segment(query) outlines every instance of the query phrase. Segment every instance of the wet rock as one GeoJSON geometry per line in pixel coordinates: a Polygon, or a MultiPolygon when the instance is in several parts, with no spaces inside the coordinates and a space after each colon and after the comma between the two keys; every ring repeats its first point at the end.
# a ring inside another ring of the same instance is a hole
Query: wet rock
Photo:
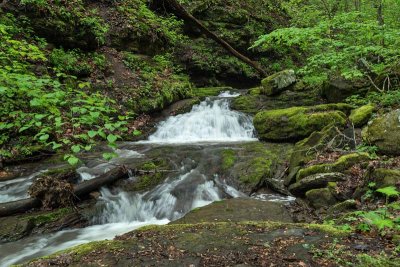
{"type": "Polygon", "coordinates": [[[291,85],[296,82],[296,76],[294,70],[284,70],[282,71],[274,74],[262,80],[261,85],[262,83],[261,92],[261,93],[269,96],[278,94],[287,89],[291,85]]]}
{"type": "Polygon", "coordinates": [[[328,207],[333,205],[338,202],[337,201],[336,199],[329,188],[317,188],[319,189],[314,189],[307,191],[305,195],[307,199],[313,207],[317,209],[322,208],[328,207]]]}
{"type": "Polygon", "coordinates": [[[193,98],[189,99],[186,99],[178,101],[174,103],[167,108],[162,111],[162,116],[165,118],[169,116],[173,116],[185,113],[190,112],[193,106],[200,103],[200,99],[198,98],[193,98]]]}
{"type": "Polygon", "coordinates": [[[318,131],[329,125],[345,126],[346,122],[346,116],[341,110],[345,111],[350,107],[345,104],[336,105],[320,105],[312,107],[295,107],[284,109],[262,111],[256,114],[254,118],[254,124],[260,138],[264,140],[277,141],[294,141],[299,140],[308,136],[315,131],[318,131]]]}
{"type": "Polygon", "coordinates": [[[400,109],[388,113],[373,120],[369,124],[362,132],[362,137],[364,141],[370,144],[375,145],[379,148],[378,153],[390,155],[400,155],[400,109]]]}
{"type": "Polygon", "coordinates": [[[29,218],[21,218],[17,216],[13,216],[15,217],[11,217],[1,218],[0,227],[0,242],[9,242],[18,240],[29,235],[34,227],[35,225],[33,220],[29,218]]]}
{"type": "Polygon", "coordinates": [[[199,223],[204,222],[236,222],[253,220],[251,221],[267,221],[292,222],[292,219],[287,209],[280,203],[256,200],[248,198],[235,198],[212,203],[204,207],[198,208],[190,212],[182,218],[172,223],[175,224],[199,223]]]}
{"type": "Polygon", "coordinates": [[[329,163],[314,165],[301,169],[297,174],[296,180],[299,181],[305,177],[316,174],[326,173],[333,172],[344,172],[355,164],[364,162],[369,160],[369,155],[366,153],[353,153],[341,156],[337,161],[333,163],[329,163]]]}
{"type": "Polygon", "coordinates": [[[265,180],[271,181],[278,189],[280,187],[273,178],[278,178],[280,172],[280,168],[288,158],[291,152],[292,145],[288,144],[269,144],[258,142],[240,144],[237,149],[230,149],[222,151],[222,160],[221,164],[222,168],[221,174],[221,178],[228,180],[234,187],[247,194],[249,194],[259,187],[264,185],[265,180]]]}
{"type": "Polygon", "coordinates": [[[350,121],[354,124],[355,127],[360,127],[366,124],[371,117],[375,109],[375,105],[371,104],[367,104],[369,105],[365,105],[353,110],[351,113],[349,117],[350,121]]]}
{"type": "Polygon", "coordinates": [[[308,191],[312,189],[322,188],[327,186],[329,182],[334,182],[343,181],[347,179],[347,176],[341,173],[333,172],[329,173],[320,173],[309,176],[308,176],[293,184],[289,186],[289,191],[293,194],[297,196],[302,196],[308,191]]]}

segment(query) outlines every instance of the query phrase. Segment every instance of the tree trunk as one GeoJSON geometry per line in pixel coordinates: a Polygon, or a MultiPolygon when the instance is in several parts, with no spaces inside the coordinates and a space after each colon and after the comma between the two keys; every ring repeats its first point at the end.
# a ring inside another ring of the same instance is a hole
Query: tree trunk
{"type": "Polygon", "coordinates": [[[193,24],[203,32],[207,36],[212,39],[219,44],[231,54],[253,68],[261,75],[264,77],[268,75],[257,62],[253,61],[233,48],[232,46],[212,32],[207,28],[198,20],[193,16],[180,4],[175,0],[163,0],[169,4],[169,5],[174,11],[177,16],[193,24]]]}
{"type": "MultiPolygon", "coordinates": [[[[88,194],[93,191],[97,190],[103,186],[110,184],[120,179],[128,178],[129,177],[127,169],[124,167],[118,167],[106,173],[101,175],[97,178],[91,180],[85,181],[75,186],[73,192],[75,196],[80,197],[84,196],[88,194]]],[[[26,199],[4,203],[0,203],[0,217],[10,216],[15,214],[24,212],[34,208],[40,207],[42,204],[40,200],[41,199],[33,198],[26,199]]]]}

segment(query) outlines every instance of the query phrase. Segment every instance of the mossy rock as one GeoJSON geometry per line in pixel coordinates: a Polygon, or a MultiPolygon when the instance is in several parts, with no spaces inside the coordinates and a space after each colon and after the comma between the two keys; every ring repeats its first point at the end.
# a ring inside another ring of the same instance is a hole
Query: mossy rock
{"type": "MultiPolygon", "coordinates": [[[[265,221],[249,221],[247,222],[220,222],[189,224],[172,224],[164,226],[147,226],[118,237],[114,240],[97,241],[71,248],[43,258],[34,260],[21,266],[47,266],[51,263],[56,266],[65,265],[66,258],[70,266],[106,265],[111,266],[189,266],[194,264],[202,266],[236,266],[245,262],[252,266],[270,265],[279,262],[285,262],[289,251],[297,252],[292,254],[290,263],[294,265],[311,265],[316,263],[309,251],[310,246],[321,249],[328,244],[349,236],[349,232],[337,229],[328,225],[284,223],[265,221]],[[273,244],[285,243],[284,250],[273,244]]],[[[347,244],[344,250],[349,248],[354,244],[347,244]]]]}
{"type": "Polygon", "coordinates": [[[355,164],[364,162],[370,159],[368,153],[352,153],[345,155],[341,156],[337,161],[333,163],[329,163],[314,165],[301,169],[297,174],[296,180],[299,181],[305,177],[316,174],[335,172],[344,172],[355,164]]]}
{"type": "Polygon", "coordinates": [[[198,208],[190,212],[180,219],[172,223],[175,224],[199,223],[203,222],[228,222],[253,221],[266,221],[289,222],[293,221],[287,209],[282,204],[274,202],[268,202],[247,198],[236,198],[215,202],[204,207],[198,208]]]}
{"type": "Polygon", "coordinates": [[[323,150],[326,146],[328,142],[332,141],[334,137],[338,134],[336,128],[336,127],[328,125],[320,131],[315,131],[308,137],[296,143],[291,156],[289,164],[289,172],[293,172],[294,169],[302,166],[314,158],[318,151],[323,150]]]}
{"type": "Polygon", "coordinates": [[[227,149],[222,151],[221,160],[222,171],[221,175],[223,179],[227,179],[233,185],[241,191],[245,193],[250,193],[265,179],[272,179],[278,170],[288,158],[291,152],[292,145],[288,144],[266,144],[259,142],[252,142],[243,144],[234,149],[227,149]]]}
{"type": "Polygon", "coordinates": [[[362,137],[365,142],[369,144],[375,145],[379,148],[378,153],[390,155],[400,155],[400,109],[398,109],[385,114],[371,121],[367,127],[362,131],[362,137]]]}
{"type": "Polygon", "coordinates": [[[334,196],[329,188],[317,188],[319,189],[314,189],[307,191],[305,195],[307,199],[313,207],[317,209],[321,208],[325,208],[333,205],[337,203],[337,199],[334,196]]]}
{"type": "Polygon", "coordinates": [[[262,80],[261,83],[262,87],[260,92],[263,94],[270,96],[278,94],[285,90],[287,90],[289,86],[296,82],[296,78],[294,70],[283,70],[268,77],[262,80]]]}
{"type": "Polygon", "coordinates": [[[354,124],[355,127],[360,127],[366,124],[371,117],[375,109],[375,105],[371,104],[367,104],[369,105],[365,105],[353,110],[351,113],[349,117],[350,121],[354,124]]]}
{"type": "Polygon", "coordinates": [[[260,139],[272,141],[296,141],[306,137],[315,131],[318,131],[329,125],[345,126],[346,122],[346,115],[341,111],[335,109],[338,108],[342,109],[342,106],[341,106],[318,105],[320,106],[308,107],[294,107],[286,109],[270,110],[257,113],[254,119],[254,125],[259,135],[260,139]]]}
{"type": "Polygon", "coordinates": [[[263,106],[263,98],[258,95],[242,95],[232,100],[231,108],[245,113],[253,114],[258,112],[263,106]]]}
{"type": "Polygon", "coordinates": [[[308,176],[297,182],[289,186],[289,191],[293,194],[297,196],[302,196],[308,191],[314,189],[322,188],[328,186],[329,183],[334,182],[343,181],[347,179],[346,175],[336,172],[331,172],[329,173],[320,173],[308,176]]]}
{"type": "Polygon", "coordinates": [[[393,169],[377,168],[379,169],[374,169],[372,173],[371,174],[372,180],[376,183],[376,187],[379,188],[390,186],[396,186],[400,185],[400,169],[393,169]]]}
{"type": "Polygon", "coordinates": [[[349,199],[342,202],[336,204],[329,208],[327,212],[329,213],[327,214],[337,214],[350,211],[353,210],[355,210],[357,206],[357,202],[353,199],[349,199]]]}
{"type": "Polygon", "coordinates": [[[194,88],[192,91],[192,95],[196,97],[204,97],[213,96],[217,96],[221,93],[225,91],[230,91],[234,89],[232,87],[228,87],[224,86],[226,87],[212,87],[194,88]]]}

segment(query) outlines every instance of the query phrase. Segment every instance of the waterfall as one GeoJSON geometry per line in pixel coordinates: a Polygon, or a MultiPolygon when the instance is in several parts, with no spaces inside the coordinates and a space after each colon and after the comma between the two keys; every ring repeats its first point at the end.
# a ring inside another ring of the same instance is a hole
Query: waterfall
{"type": "Polygon", "coordinates": [[[179,115],[170,117],[159,125],[157,131],[149,137],[149,142],[156,143],[173,143],[177,144],[182,143],[209,142],[232,142],[255,141],[254,128],[251,117],[239,112],[235,111],[229,109],[229,101],[226,99],[218,99],[213,101],[209,100],[204,101],[197,105],[195,105],[189,113],[179,115]]]}

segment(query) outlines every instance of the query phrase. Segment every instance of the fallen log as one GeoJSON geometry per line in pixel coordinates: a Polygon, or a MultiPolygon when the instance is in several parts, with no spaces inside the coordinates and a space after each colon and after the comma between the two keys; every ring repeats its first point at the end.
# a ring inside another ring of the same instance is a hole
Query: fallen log
{"type": "Polygon", "coordinates": [[[263,77],[267,76],[266,72],[257,61],[253,61],[246,56],[242,54],[234,48],[231,45],[211,31],[201,22],[197,19],[191,14],[176,0],[164,0],[173,10],[176,16],[177,16],[188,22],[193,24],[195,26],[208,37],[213,40],[219,44],[232,55],[248,65],[256,70],[263,77]]]}
{"type": "Polygon", "coordinates": [[[29,210],[33,208],[36,208],[41,206],[41,202],[39,199],[33,198],[30,198],[26,199],[20,200],[4,203],[0,203],[0,217],[3,217],[12,215],[17,213],[21,213],[29,210]]]}
{"type": "MultiPolygon", "coordinates": [[[[98,177],[91,180],[85,181],[75,186],[74,187],[73,194],[77,197],[81,197],[86,195],[96,190],[97,190],[103,186],[111,184],[116,181],[120,179],[129,178],[128,170],[124,167],[118,167],[107,172],[103,174],[98,177]]],[[[19,213],[25,212],[33,208],[37,208],[42,206],[41,200],[37,198],[30,198],[26,199],[4,203],[0,203],[0,217],[10,216],[19,213]]]]}

